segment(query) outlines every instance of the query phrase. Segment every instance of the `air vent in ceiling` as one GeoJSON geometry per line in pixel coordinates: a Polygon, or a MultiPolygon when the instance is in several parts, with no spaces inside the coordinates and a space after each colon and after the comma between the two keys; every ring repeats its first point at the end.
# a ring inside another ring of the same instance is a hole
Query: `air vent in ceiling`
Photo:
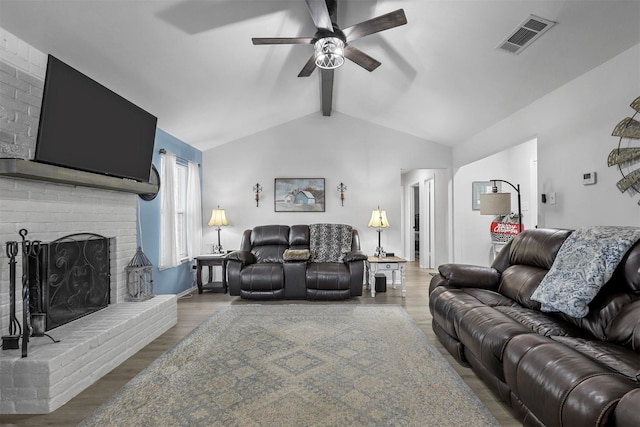
{"type": "Polygon", "coordinates": [[[518,54],[553,26],[555,22],[533,15],[529,15],[529,17],[525,20],[504,39],[496,48],[513,54],[518,54]]]}

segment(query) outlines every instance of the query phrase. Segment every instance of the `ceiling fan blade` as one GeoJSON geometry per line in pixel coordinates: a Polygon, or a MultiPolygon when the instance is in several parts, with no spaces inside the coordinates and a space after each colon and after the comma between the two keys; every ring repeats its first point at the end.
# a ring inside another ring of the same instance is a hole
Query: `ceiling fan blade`
{"type": "Polygon", "coordinates": [[[323,116],[331,116],[332,102],[333,85],[334,75],[334,69],[321,69],[321,86],[322,110],[323,116]]]}
{"type": "Polygon", "coordinates": [[[344,35],[346,36],[347,42],[352,41],[365,36],[399,26],[404,25],[407,23],[406,17],[403,9],[400,9],[354,25],[343,30],[344,35]]]}
{"type": "Polygon", "coordinates": [[[325,0],[306,0],[307,5],[312,19],[315,25],[319,29],[324,29],[328,31],[333,31],[333,26],[331,20],[325,0]]]}
{"type": "Polygon", "coordinates": [[[316,67],[315,60],[315,55],[312,55],[305,65],[304,66],[298,75],[298,77],[309,77],[316,67]]]}
{"type": "Polygon", "coordinates": [[[370,72],[374,70],[382,64],[375,59],[371,57],[362,51],[350,45],[347,45],[344,50],[345,57],[370,72]]]}
{"type": "Polygon", "coordinates": [[[266,45],[289,44],[310,44],[312,39],[313,38],[307,37],[274,37],[270,38],[252,38],[252,43],[255,45],[266,45]]]}

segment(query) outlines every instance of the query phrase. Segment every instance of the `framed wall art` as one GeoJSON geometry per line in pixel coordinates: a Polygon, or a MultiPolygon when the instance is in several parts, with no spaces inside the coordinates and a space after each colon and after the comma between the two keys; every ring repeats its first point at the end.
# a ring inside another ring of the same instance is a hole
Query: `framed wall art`
{"type": "Polygon", "coordinates": [[[274,204],[275,212],[325,212],[325,178],[275,178],[274,195],[274,204]]]}
{"type": "MultiPolygon", "coordinates": [[[[472,210],[480,210],[480,194],[489,193],[492,191],[492,187],[493,183],[492,181],[473,181],[472,184],[472,210]]],[[[501,188],[499,181],[496,185],[499,192],[501,188]]]]}

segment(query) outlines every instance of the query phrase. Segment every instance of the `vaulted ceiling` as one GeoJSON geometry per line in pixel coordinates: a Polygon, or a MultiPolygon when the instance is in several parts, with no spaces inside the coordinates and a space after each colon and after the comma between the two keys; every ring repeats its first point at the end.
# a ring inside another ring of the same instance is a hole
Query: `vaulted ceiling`
{"type": "MultiPolygon", "coordinates": [[[[310,114],[320,114],[320,77],[317,69],[307,78],[296,77],[313,51],[309,45],[253,46],[251,37],[291,37],[312,36],[316,30],[303,0],[83,0],[0,0],[0,26],[44,53],[54,55],[159,117],[158,126],[202,151],[310,114]]],[[[383,63],[371,73],[349,61],[335,71],[333,110],[445,145],[455,145],[640,42],[640,1],[530,0],[338,0],[338,23],[343,28],[400,8],[405,10],[408,24],[354,41],[353,45],[383,63]],[[558,23],[517,56],[495,49],[530,13],[558,23]]],[[[327,126],[331,126],[331,117],[326,117],[327,126]]]]}

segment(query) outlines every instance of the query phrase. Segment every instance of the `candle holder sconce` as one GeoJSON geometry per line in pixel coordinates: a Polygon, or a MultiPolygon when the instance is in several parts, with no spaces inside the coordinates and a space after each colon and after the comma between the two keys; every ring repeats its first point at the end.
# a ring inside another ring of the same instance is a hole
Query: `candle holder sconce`
{"type": "Polygon", "coordinates": [[[340,196],[341,206],[344,206],[344,200],[345,198],[344,193],[347,189],[347,187],[342,181],[337,187],[337,191],[341,192],[340,193],[340,196]]]}
{"type": "Polygon", "coordinates": [[[260,194],[263,190],[263,188],[259,183],[255,183],[257,184],[253,186],[253,190],[255,194],[256,207],[258,207],[259,206],[260,194]]]}

